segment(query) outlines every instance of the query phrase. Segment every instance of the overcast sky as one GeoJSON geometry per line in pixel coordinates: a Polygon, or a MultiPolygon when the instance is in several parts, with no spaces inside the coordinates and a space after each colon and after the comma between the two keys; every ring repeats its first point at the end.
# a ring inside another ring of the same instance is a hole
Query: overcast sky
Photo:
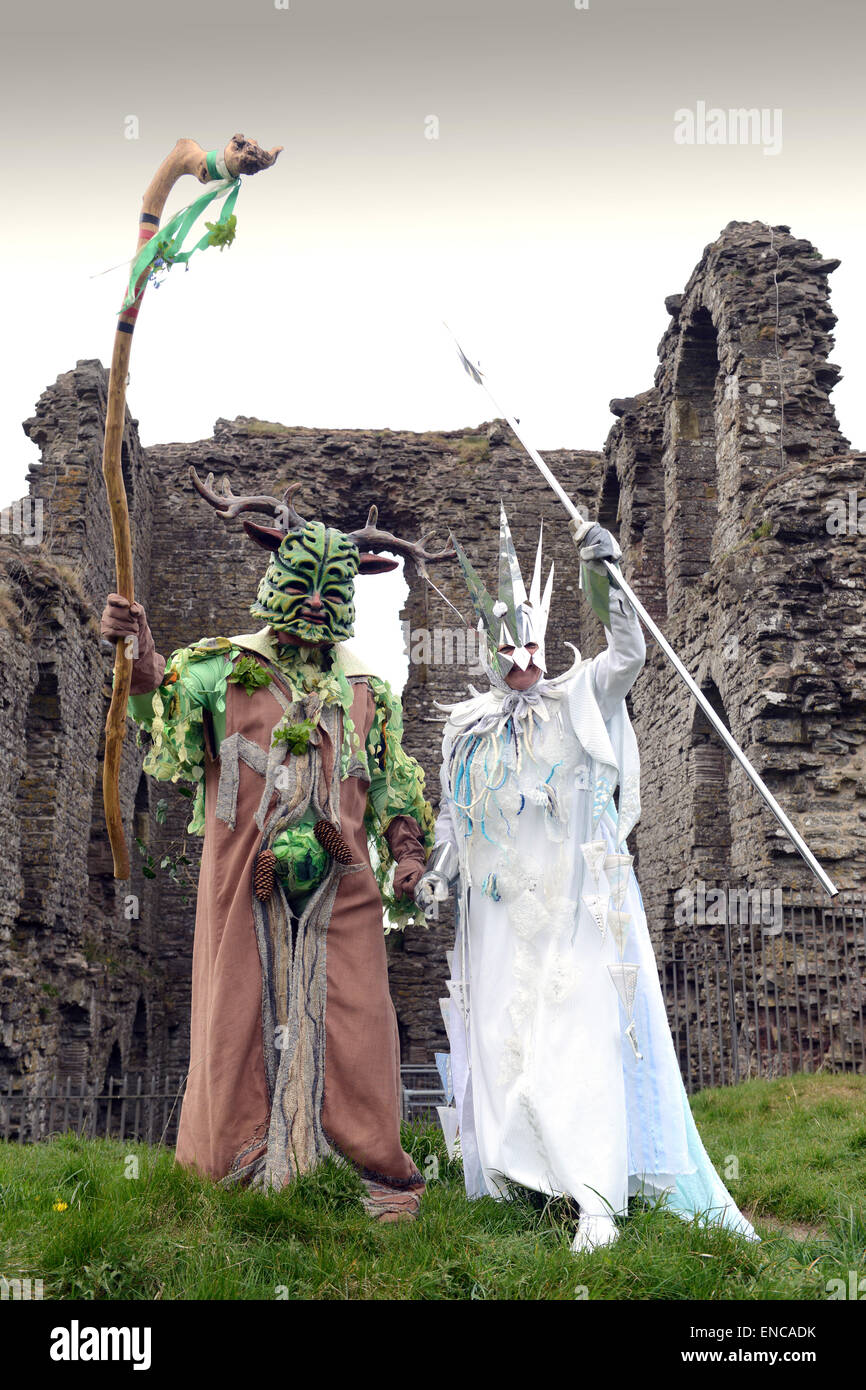
{"type": "MultiPolygon", "coordinates": [[[[858,383],[864,362],[863,9],[853,0],[724,0],[592,0],[582,9],[569,0],[293,0],[279,10],[272,0],[153,0],[146,6],[91,0],[16,5],[6,2],[2,27],[4,349],[0,460],[0,504],[23,493],[26,465],[38,455],[20,430],[44,386],[82,357],[109,360],[124,271],[92,277],[132,255],[142,190],[178,135],[220,148],[236,130],[286,148],[274,170],[244,181],[237,207],[238,237],[230,251],[202,253],[147,298],[133,346],[129,403],[145,443],[205,438],[217,416],[252,415],[293,425],[424,430],[474,425],[491,414],[485,398],[460,370],[439,323],[446,317],[499,383],[542,447],[600,448],[611,423],[608,400],[648,388],[665,324],[664,295],[680,291],[705,247],[731,219],[784,223],[844,264],[830,280],[838,323],[835,357],[846,377],[832,396],[844,431],[857,446],[866,444],[866,398],[858,383]],[[675,142],[675,112],[698,105],[782,112],[772,154],[759,145],[687,145],[675,142]],[[138,139],[124,136],[136,117],[138,139]]],[[[189,179],[175,190],[168,212],[191,200],[199,186],[189,179]]]]}

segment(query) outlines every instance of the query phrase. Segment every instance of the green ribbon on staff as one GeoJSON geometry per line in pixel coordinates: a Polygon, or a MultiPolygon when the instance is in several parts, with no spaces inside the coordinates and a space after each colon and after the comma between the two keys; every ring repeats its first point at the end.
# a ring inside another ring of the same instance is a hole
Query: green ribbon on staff
{"type": "Polygon", "coordinates": [[[141,249],[133,261],[126,295],[120,313],[133,306],[143,290],[143,284],[137,293],[136,288],[143,274],[150,269],[155,261],[162,260],[168,266],[178,263],[186,263],[196,251],[215,245],[222,247],[230,244],[234,237],[235,223],[233,212],[240,188],[240,178],[222,180],[171,218],[141,249]],[[226,198],[216,224],[207,224],[209,229],[191,249],[184,252],[181,248],[193,225],[209,205],[221,196],[226,198]]]}

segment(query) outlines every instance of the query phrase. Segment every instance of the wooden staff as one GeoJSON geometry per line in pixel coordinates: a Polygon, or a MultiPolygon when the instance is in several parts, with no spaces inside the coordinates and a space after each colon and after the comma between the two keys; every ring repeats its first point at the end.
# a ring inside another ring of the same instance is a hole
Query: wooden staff
{"type": "MultiPolygon", "coordinates": [[[[117,593],[134,603],[134,573],[129,511],[122,471],[122,445],[125,421],[126,389],[133,331],[150,272],[149,267],[142,272],[137,283],[134,303],[120,313],[111,361],[103,454],[103,471],[110,510],[116,566],[117,593]]],[[[178,178],[191,174],[204,184],[225,177],[233,179],[243,174],[253,174],[272,165],[283,147],[266,151],[240,134],[234,135],[217,162],[193,139],[180,139],[159,168],[143,195],[137,252],[157,233],[166,200],[178,178]]],[[[103,800],[116,880],[129,878],[130,866],[120,806],[119,779],[134,654],[123,637],[116,644],[113,690],[105,728],[105,749],[103,771],[103,800]]]]}

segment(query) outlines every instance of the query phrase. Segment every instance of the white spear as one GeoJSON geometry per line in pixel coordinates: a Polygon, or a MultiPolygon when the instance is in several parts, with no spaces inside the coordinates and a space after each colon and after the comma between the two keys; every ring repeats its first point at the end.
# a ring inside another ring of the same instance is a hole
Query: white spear
{"type": "MultiPolygon", "coordinates": [[[[604,565],[612,582],[621,590],[691,693],[731,754],[738,762],[810,869],[829,895],[836,896],[838,890],[765,784],[760,776],[626,581],[619,567],[608,560],[603,560],[604,565]]],[[[541,456],[528,440],[518,421],[501,406],[492,391],[485,374],[469,358],[449,328],[462,364],[471,378],[485,390],[499,417],[505,419],[571,517],[580,524],[586,520],[571,500],[541,456]]]]}

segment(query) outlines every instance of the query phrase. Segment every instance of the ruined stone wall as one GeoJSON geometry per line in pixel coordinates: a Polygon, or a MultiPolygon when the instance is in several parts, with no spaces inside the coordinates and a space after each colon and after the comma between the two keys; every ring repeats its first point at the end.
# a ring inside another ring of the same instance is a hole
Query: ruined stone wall
{"type": "MultiPolygon", "coordinates": [[[[732,222],[706,251],[683,293],[665,301],[672,319],[661,341],[654,389],[610,403],[618,419],[606,443],[601,512],[618,529],[635,590],[780,802],[842,888],[860,887],[866,868],[862,760],[864,745],[864,536],[828,534],[830,504],[853,488],[866,496],[863,457],[849,456],[828,397],[840,369],[827,361],[835,317],[829,307],[828,275],[837,265],[784,228],[732,222]]],[[[810,887],[811,877],[738,765],[731,761],[658,649],[651,643],[646,669],[631,695],[640,748],[645,814],[636,834],[642,890],[655,932],[675,934],[673,899],[678,888],[698,879],[732,885],[810,887]]]]}
{"type": "MultiPolygon", "coordinates": [[[[671,296],[654,387],[610,403],[616,420],[602,454],[562,450],[546,456],[577,504],[620,534],[625,574],[788,812],[843,888],[860,886],[866,867],[865,537],[856,528],[831,536],[827,510],[843,496],[866,498],[865,456],[849,454],[828,398],[839,371],[832,364],[827,276],[835,265],[785,229],[733,222],[705,252],[682,295],[671,296]]],[[[0,912],[0,1076],[79,1066],[95,1080],[126,1066],[175,1071],[186,1062],[197,846],[183,840],[189,805],[173,788],[142,779],[134,737],[128,741],[122,780],[127,829],[156,864],[187,849],[191,882],[144,876],[136,848],[130,885],[115,885],[103,826],[98,766],[112,655],[100,649],[92,624],[113,581],[113,558],[99,462],[108,375],[98,362],[82,362],[46,391],[27,430],[43,451],[30,491],[44,500],[49,538],[37,553],[4,542],[5,587],[0,592],[0,823],[7,894],[0,912]],[[126,895],[138,899],[138,917],[127,917],[126,895]]],[[[229,475],[234,492],[276,492],[299,480],[298,508],[342,528],[358,526],[376,501],[382,526],[407,537],[453,529],[486,577],[495,577],[499,500],[505,500],[520,556],[531,564],[540,518],[557,572],[549,667],[558,672],[572,660],[566,640],[592,656],[604,643],[600,626],[578,595],[575,556],[561,508],[502,422],[444,433],[307,430],[242,418],[217,421],[212,439],[140,449],[133,420],[127,423],[124,459],[133,512],[138,595],[146,605],[159,649],[165,654],[200,637],[250,630],[248,606],[266,560],[236,524],[225,525],[194,495],[186,469],[229,475]]],[[[653,643],[629,703],[642,752],[644,815],[632,839],[650,926],[656,941],[678,936],[673,907],[676,891],[698,879],[735,885],[810,884],[810,876],[739,768],[734,765],[653,643]]],[[[435,706],[462,697],[470,675],[457,619],[410,565],[404,621],[440,644],[416,646],[404,699],[407,749],[423,764],[435,804],[442,716],[435,706]]],[[[426,1061],[443,1040],[439,1007],[451,926],[445,918],[438,927],[390,937],[390,970],[405,1060],[426,1061]]],[[[463,613],[469,611],[456,571],[440,567],[432,577],[463,613]]]]}
{"type": "MultiPolygon", "coordinates": [[[[113,551],[100,465],[108,375],[98,362],[82,362],[45,392],[25,430],[41,448],[41,461],[30,473],[30,496],[42,502],[43,539],[37,546],[9,536],[0,543],[0,653],[2,767],[0,771],[0,821],[5,892],[0,903],[0,1073],[14,1077],[85,1077],[95,1084],[131,1065],[162,1066],[166,1034],[163,973],[150,903],[151,890],[135,854],[131,882],[116,884],[103,820],[100,763],[114,654],[101,648],[96,617],[113,582],[113,551]]],[[[128,422],[124,443],[124,473],[134,512],[137,588],[146,594],[150,571],[151,489],[133,421],[128,422]]],[[[131,740],[122,762],[121,789],[130,833],[141,757],[131,740]]]]}

